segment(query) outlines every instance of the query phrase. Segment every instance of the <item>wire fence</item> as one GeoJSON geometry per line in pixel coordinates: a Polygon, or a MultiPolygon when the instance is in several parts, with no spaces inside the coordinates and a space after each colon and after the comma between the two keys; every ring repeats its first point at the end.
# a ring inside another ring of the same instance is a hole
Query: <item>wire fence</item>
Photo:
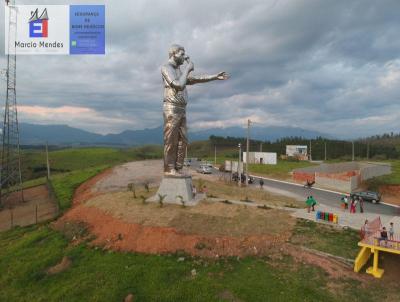
{"type": "Polygon", "coordinates": [[[34,200],[29,200],[27,201],[12,207],[6,208],[0,211],[0,231],[4,231],[9,230],[16,226],[26,226],[36,224],[53,219],[57,217],[59,212],[59,208],[55,198],[54,190],[50,182],[46,183],[47,193],[39,198],[36,195],[34,200]]]}

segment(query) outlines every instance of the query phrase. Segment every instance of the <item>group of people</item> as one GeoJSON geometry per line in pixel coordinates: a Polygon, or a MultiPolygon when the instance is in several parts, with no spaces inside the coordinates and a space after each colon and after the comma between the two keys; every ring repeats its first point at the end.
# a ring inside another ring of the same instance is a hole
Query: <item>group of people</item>
{"type": "Polygon", "coordinates": [[[357,203],[359,206],[360,213],[364,213],[364,201],[362,197],[347,197],[347,195],[343,195],[341,199],[341,206],[345,211],[348,209],[350,209],[350,213],[356,213],[357,211],[357,203]]]}
{"type": "Polygon", "coordinates": [[[317,202],[314,197],[310,195],[310,196],[307,197],[306,202],[307,210],[309,214],[310,212],[311,211],[315,211],[315,207],[317,204],[317,202]]]}
{"type": "MultiPolygon", "coordinates": [[[[379,246],[382,241],[386,242],[385,243],[385,246],[387,246],[388,240],[391,241],[395,241],[394,233],[395,235],[394,227],[394,223],[392,222],[390,222],[389,227],[389,231],[384,225],[379,231],[380,233],[380,237],[378,238],[379,242],[379,246]]],[[[368,220],[365,220],[365,222],[363,228],[362,227],[363,233],[363,238],[372,236],[374,232],[374,231],[369,228],[368,220]]]]}
{"type": "Polygon", "coordinates": [[[394,241],[394,226],[393,222],[390,223],[389,232],[387,230],[384,226],[380,232],[380,236],[379,243],[382,241],[384,241],[386,246],[387,246],[388,239],[392,241],[394,241]],[[388,236],[389,233],[389,238],[388,236]]]}

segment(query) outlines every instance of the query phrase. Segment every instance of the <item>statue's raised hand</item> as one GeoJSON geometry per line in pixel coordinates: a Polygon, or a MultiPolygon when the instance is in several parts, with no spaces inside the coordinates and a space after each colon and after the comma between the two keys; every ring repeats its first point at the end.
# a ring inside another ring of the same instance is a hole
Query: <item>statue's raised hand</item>
{"type": "Polygon", "coordinates": [[[216,77],[218,80],[226,80],[230,78],[230,75],[228,73],[224,72],[219,72],[216,77]]]}

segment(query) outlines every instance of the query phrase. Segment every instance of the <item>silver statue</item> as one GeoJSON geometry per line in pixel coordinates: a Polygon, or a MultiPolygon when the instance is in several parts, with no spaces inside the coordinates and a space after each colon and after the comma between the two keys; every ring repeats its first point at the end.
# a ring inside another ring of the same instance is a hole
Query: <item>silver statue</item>
{"type": "Polygon", "coordinates": [[[164,118],[164,172],[168,175],[179,175],[180,171],[183,167],[184,160],[187,143],[186,110],[188,96],[187,94],[186,85],[190,85],[217,80],[226,80],[230,76],[225,72],[220,72],[215,75],[208,75],[196,76],[191,74],[194,69],[194,65],[190,58],[185,55],[184,47],[174,44],[169,51],[169,59],[167,63],[162,66],[161,70],[164,86],[163,112],[164,118]],[[180,67],[186,60],[187,64],[181,70],[180,67]]]}

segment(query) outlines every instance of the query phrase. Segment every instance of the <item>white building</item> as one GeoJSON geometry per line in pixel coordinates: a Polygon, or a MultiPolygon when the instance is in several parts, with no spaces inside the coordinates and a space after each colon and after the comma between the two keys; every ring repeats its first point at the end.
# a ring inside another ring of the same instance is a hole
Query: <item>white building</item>
{"type": "Polygon", "coordinates": [[[307,160],[308,158],[308,147],[305,145],[287,145],[286,148],[286,156],[290,157],[294,157],[298,158],[302,160],[307,160]]]}
{"type": "MultiPolygon", "coordinates": [[[[249,163],[252,164],[263,164],[276,165],[277,163],[277,153],[269,152],[249,152],[249,163]]],[[[243,161],[245,164],[247,159],[246,155],[246,152],[243,152],[243,161]]]]}

